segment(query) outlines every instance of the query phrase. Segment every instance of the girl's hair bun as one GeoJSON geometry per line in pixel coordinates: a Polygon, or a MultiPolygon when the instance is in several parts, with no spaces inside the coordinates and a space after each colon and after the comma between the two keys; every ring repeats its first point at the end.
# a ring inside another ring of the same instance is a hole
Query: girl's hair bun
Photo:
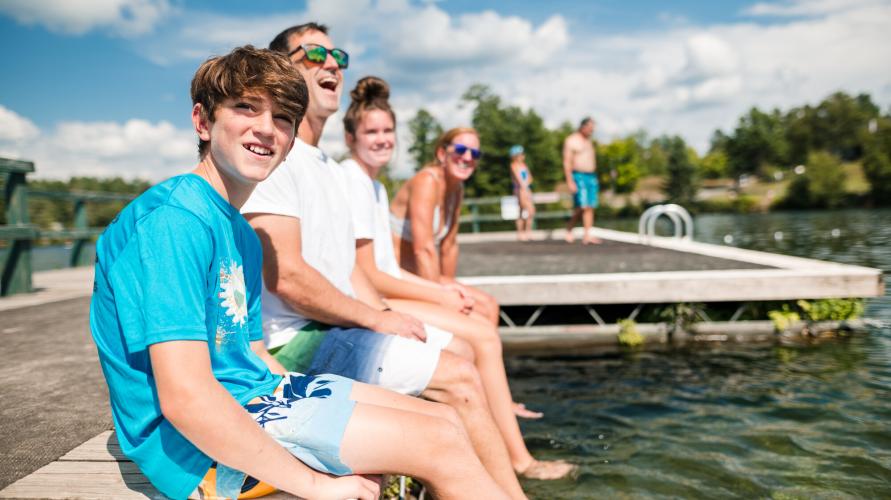
{"type": "Polygon", "coordinates": [[[372,76],[368,76],[359,80],[354,88],[350,93],[352,100],[358,102],[369,102],[380,99],[388,100],[390,92],[389,85],[383,80],[377,77],[372,76]]]}

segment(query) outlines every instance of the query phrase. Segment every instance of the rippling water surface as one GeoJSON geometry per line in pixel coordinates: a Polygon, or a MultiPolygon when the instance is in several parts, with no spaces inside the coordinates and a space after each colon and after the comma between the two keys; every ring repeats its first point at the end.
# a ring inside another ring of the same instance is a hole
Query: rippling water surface
{"type": "MultiPolygon", "coordinates": [[[[587,357],[512,358],[508,361],[515,398],[547,413],[544,420],[522,422],[529,449],[540,458],[566,458],[582,465],[576,479],[550,482],[526,481],[524,486],[532,498],[891,498],[891,295],[867,301],[866,317],[883,322],[865,334],[808,345],[728,345],[678,348],[661,351],[587,357]]],[[[730,239],[735,246],[876,267],[891,272],[891,210],[871,211],[796,212],[738,216],[701,216],[696,218],[696,240],[717,243],[730,239]]],[[[610,221],[604,226],[636,231],[636,221],[610,221]]]]}

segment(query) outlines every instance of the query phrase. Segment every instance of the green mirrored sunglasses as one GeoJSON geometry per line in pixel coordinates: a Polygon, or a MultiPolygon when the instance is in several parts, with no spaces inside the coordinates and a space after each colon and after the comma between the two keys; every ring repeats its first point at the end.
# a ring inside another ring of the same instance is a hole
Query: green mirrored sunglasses
{"type": "Polygon", "coordinates": [[[344,50],[337,48],[328,49],[322,45],[307,43],[309,44],[302,44],[287,54],[289,57],[301,50],[305,53],[305,58],[311,62],[317,64],[323,64],[327,58],[329,52],[340,69],[346,69],[349,64],[349,55],[344,50]]]}

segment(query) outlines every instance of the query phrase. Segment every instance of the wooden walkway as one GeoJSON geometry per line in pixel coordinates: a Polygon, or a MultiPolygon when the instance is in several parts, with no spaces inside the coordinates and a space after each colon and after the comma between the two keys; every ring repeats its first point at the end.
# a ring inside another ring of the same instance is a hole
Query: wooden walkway
{"type": "MultiPolygon", "coordinates": [[[[137,466],[123,455],[113,431],[106,431],[89,440],[53,462],[0,491],[0,498],[90,499],[96,500],[165,499],[138,470],[137,466]]],[[[262,498],[270,500],[281,500],[296,498],[288,494],[278,493],[262,498]]],[[[189,498],[198,499],[198,493],[193,493],[189,498]]]]}

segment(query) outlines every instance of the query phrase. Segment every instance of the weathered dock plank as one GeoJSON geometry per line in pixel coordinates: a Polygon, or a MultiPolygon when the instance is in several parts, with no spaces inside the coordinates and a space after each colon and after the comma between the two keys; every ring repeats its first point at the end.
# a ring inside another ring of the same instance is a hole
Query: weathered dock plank
{"type": "MultiPolygon", "coordinates": [[[[85,442],[56,461],[45,466],[0,491],[0,498],[112,500],[147,499],[166,499],[140,472],[137,466],[122,455],[115,434],[111,431],[106,431],[85,442]]],[[[276,493],[262,498],[273,500],[293,499],[293,496],[283,493],[276,493]]],[[[198,499],[198,494],[194,493],[189,498],[198,499]]]]}

